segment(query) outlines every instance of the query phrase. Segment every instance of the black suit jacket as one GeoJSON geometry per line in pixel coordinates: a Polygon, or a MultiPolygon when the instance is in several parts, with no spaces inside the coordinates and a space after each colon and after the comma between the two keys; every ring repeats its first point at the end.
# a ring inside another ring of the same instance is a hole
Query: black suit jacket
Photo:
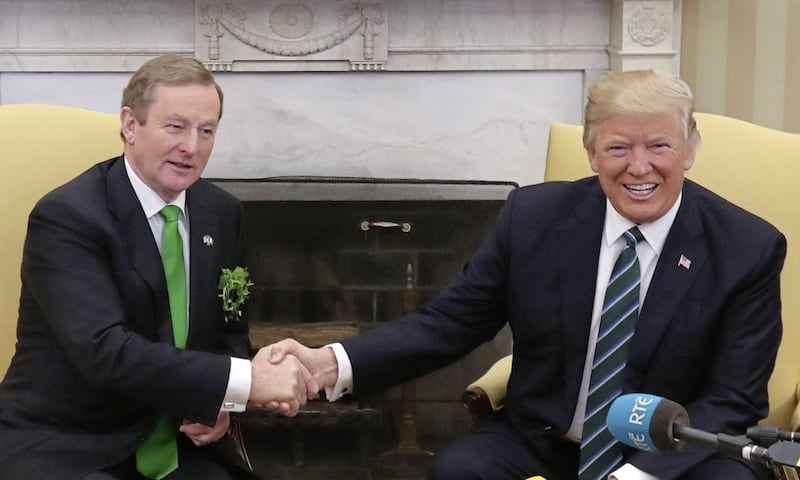
{"type": "Polygon", "coordinates": [[[190,304],[187,349],[174,348],[165,277],[152,231],[131,185],[121,157],[102,162],[41,199],[31,213],[22,264],[22,282],[16,351],[0,389],[0,478],[17,480],[30,478],[69,479],[115,464],[132,454],[157,417],[165,413],[178,420],[186,418],[209,425],[215,424],[230,371],[230,356],[249,357],[246,323],[225,323],[217,285],[222,267],[232,268],[241,261],[242,211],[240,201],[202,179],[187,190],[187,209],[190,220],[190,304]],[[215,239],[212,247],[202,243],[204,234],[215,239]]]}
{"type": "MultiPolygon", "coordinates": [[[[363,335],[342,341],[353,365],[354,394],[364,393],[413,378],[452,362],[494,336],[507,321],[514,332],[513,364],[505,407],[509,420],[527,435],[564,435],[574,414],[585,360],[595,288],[599,247],[604,224],[606,199],[595,176],[575,182],[552,182],[518,189],[509,196],[493,232],[451,284],[433,301],[422,310],[363,335]]],[[[785,237],[772,226],[687,179],[684,186],[682,203],[661,253],[638,320],[623,383],[623,392],[646,392],[668,398],[686,406],[694,427],[712,432],[742,433],[768,413],[767,385],[781,337],[779,277],[786,251],[785,237]],[[677,265],[682,254],[692,261],[689,269],[677,265]]],[[[674,479],[712,453],[694,447],[659,455],[628,450],[626,460],[664,480],[674,479]]]]}

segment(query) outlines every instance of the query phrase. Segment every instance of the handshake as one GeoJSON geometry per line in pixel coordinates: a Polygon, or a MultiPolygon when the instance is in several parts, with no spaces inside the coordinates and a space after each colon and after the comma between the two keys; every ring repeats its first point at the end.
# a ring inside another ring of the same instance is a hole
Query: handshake
{"type": "Polygon", "coordinates": [[[292,339],[286,339],[260,349],[251,361],[252,369],[252,380],[249,401],[289,416],[295,416],[308,399],[316,398],[320,390],[335,385],[338,377],[338,363],[331,347],[309,348],[292,339]]]}

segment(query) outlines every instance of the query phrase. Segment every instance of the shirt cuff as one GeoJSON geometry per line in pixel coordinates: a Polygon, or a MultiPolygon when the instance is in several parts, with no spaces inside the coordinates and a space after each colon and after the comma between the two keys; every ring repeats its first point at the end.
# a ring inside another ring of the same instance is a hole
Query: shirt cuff
{"type": "Polygon", "coordinates": [[[336,401],[344,395],[352,392],[353,383],[352,366],[349,357],[341,343],[334,343],[328,345],[333,351],[338,364],[338,376],[335,385],[325,387],[326,397],[330,402],[336,401]]]}
{"type": "Polygon", "coordinates": [[[660,480],[659,478],[642,471],[631,464],[625,464],[609,475],[608,480],[660,480]]]}
{"type": "Polygon", "coordinates": [[[244,412],[249,398],[252,379],[252,367],[250,361],[246,359],[231,357],[231,365],[228,384],[220,411],[225,412],[244,412]]]}

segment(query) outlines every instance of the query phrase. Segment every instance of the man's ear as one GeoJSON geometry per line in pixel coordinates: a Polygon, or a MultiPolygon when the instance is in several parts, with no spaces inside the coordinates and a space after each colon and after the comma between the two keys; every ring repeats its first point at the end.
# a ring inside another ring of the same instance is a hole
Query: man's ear
{"type": "Polygon", "coordinates": [[[695,161],[695,159],[697,148],[695,147],[690,149],[689,153],[684,161],[684,171],[688,171],[693,165],[695,161]]]}
{"type": "Polygon", "coordinates": [[[135,118],[133,110],[130,107],[124,106],[120,112],[121,132],[127,144],[133,144],[135,139],[135,133],[138,123],[135,118]]]}
{"type": "Polygon", "coordinates": [[[594,173],[598,173],[598,159],[594,147],[586,147],[586,151],[588,156],[588,160],[591,168],[594,173]]]}

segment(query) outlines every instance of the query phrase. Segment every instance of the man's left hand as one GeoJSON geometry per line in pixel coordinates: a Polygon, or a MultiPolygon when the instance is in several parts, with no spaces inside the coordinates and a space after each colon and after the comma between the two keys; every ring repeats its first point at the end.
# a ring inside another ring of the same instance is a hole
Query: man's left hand
{"type": "Polygon", "coordinates": [[[229,412],[220,412],[215,426],[211,427],[198,423],[194,423],[184,418],[183,425],[178,429],[188,436],[192,441],[198,447],[207,445],[212,442],[216,442],[224,436],[228,430],[230,425],[230,421],[229,412]]]}

